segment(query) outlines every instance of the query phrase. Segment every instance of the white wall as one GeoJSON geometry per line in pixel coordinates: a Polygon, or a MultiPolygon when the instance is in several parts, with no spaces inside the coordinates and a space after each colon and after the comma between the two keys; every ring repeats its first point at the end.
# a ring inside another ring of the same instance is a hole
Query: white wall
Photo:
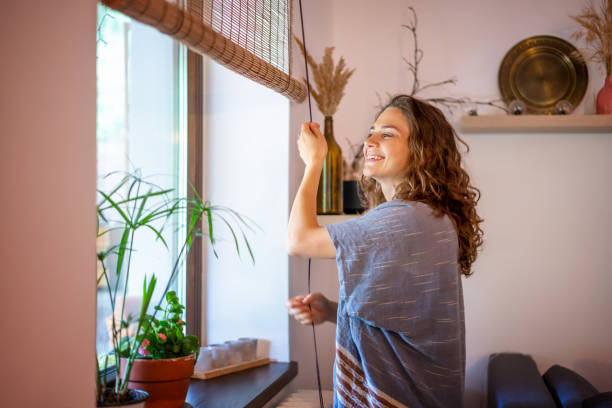
{"type": "Polygon", "coordinates": [[[286,222],[288,215],[288,167],[287,146],[289,101],[284,97],[215,63],[210,60],[206,85],[206,142],[205,153],[206,197],[215,204],[227,206],[252,219],[262,230],[248,235],[256,260],[254,267],[243,245],[242,260],[236,257],[230,232],[223,228],[220,222],[214,224],[225,239],[217,248],[220,259],[216,259],[209,248],[207,255],[206,338],[202,341],[211,344],[241,337],[255,337],[270,341],[270,356],[281,361],[289,361],[288,319],[284,304],[288,296],[288,256],[285,248],[286,222]]]}
{"type": "MultiPolygon", "coordinates": [[[[612,286],[610,225],[612,218],[612,199],[609,179],[612,167],[604,160],[612,155],[612,135],[464,135],[472,150],[466,157],[466,165],[483,196],[478,209],[485,219],[485,250],[474,266],[475,274],[464,282],[467,335],[467,406],[478,406],[485,388],[486,358],[490,353],[508,350],[530,353],[543,371],[555,362],[575,369],[602,390],[612,390],[612,351],[608,345],[612,335],[612,319],[605,315],[612,307],[612,299],[604,293],[612,286]]],[[[480,99],[498,99],[497,73],[503,56],[517,42],[532,35],[547,34],[567,39],[577,25],[567,16],[579,13],[583,3],[572,0],[462,1],[440,0],[435,2],[388,0],[377,2],[362,0],[313,1],[305,3],[306,23],[306,36],[315,59],[319,59],[325,46],[336,45],[335,57],[344,56],[349,67],[356,68],[334,120],[336,138],[346,152],[350,143],[360,143],[374,118],[379,101],[377,96],[409,91],[411,84],[403,57],[411,54],[411,36],[399,26],[408,22],[410,5],[415,8],[418,16],[418,41],[425,54],[420,67],[422,84],[457,77],[458,85],[428,92],[425,96],[467,96],[480,99]]],[[[296,388],[316,388],[310,328],[298,328],[292,323],[291,355],[301,363],[296,388]]],[[[333,298],[337,295],[338,286],[335,267],[331,261],[314,261],[313,266],[313,291],[321,291],[333,298]]],[[[333,329],[324,325],[317,331],[325,388],[330,389],[333,358],[333,329]]],[[[589,64],[590,83],[583,102],[575,113],[593,113],[595,95],[603,84],[603,75],[598,66],[589,64]]],[[[302,175],[303,167],[294,142],[290,144],[290,206],[302,175]]],[[[291,257],[290,266],[292,295],[305,292],[305,262],[291,257]]],[[[292,135],[306,117],[304,105],[291,104],[292,135]]],[[[301,64],[297,51],[294,56],[296,71],[301,64]]],[[[456,124],[462,111],[450,118],[456,124]]]]}
{"type": "Polygon", "coordinates": [[[96,84],[95,49],[96,1],[67,0],[59,2],[38,2],[33,8],[30,2],[0,2],[0,180],[0,223],[2,230],[0,237],[0,327],[2,351],[0,359],[0,389],[3,407],[94,407],[95,324],[96,320],[95,243],[96,131],[96,84]]]}
{"type": "Polygon", "coordinates": [[[612,320],[609,315],[612,305],[609,290],[612,286],[612,239],[609,234],[612,223],[612,192],[609,181],[612,171],[612,134],[504,134],[500,135],[470,135],[465,137],[472,149],[466,158],[474,182],[483,192],[478,211],[485,220],[485,247],[474,267],[474,275],[464,281],[467,343],[467,389],[472,393],[484,393],[486,359],[489,354],[502,351],[516,351],[531,354],[542,372],[555,363],[578,371],[602,391],[612,391],[612,320]]]}

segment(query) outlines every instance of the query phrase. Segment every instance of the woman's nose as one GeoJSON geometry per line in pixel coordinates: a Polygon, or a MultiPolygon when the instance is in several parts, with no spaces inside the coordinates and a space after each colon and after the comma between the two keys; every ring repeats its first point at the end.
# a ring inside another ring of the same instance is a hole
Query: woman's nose
{"type": "Polygon", "coordinates": [[[378,138],[379,137],[374,134],[372,135],[366,139],[364,143],[365,147],[374,147],[378,146],[379,142],[378,138]]]}

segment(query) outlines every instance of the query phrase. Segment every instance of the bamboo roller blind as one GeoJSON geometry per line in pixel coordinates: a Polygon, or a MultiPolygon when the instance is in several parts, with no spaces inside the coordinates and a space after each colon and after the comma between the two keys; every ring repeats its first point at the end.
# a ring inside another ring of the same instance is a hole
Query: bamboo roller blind
{"type": "Polygon", "coordinates": [[[304,101],[306,94],[306,86],[291,76],[291,0],[191,0],[187,2],[183,0],[101,0],[103,4],[124,14],[140,22],[153,26],[198,53],[207,55],[228,68],[276,91],[296,102],[304,101]]]}

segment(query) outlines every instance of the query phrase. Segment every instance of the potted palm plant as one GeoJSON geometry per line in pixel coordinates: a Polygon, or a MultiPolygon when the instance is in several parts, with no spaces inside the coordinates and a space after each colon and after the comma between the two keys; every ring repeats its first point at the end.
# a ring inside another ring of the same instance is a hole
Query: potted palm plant
{"type": "MultiPolygon", "coordinates": [[[[145,378],[152,376],[146,369],[157,364],[151,361],[163,361],[179,368],[183,389],[193,371],[199,344],[197,337],[184,335],[184,323],[180,317],[184,307],[179,302],[175,292],[170,290],[179,270],[191,247],[194,239],[203,235],[199,228],[200,221],[205,220],[207,234],[215,255],[213,231],[213,216],[219,219],[229,228],[238,254],[241,246],[236,232],[241,233],[242,243],[247,247],[250,257],[254,261],[253,254],[244,229],[252,230],[250,221],[227,207],[213,206],[195,193],[195,197],[189,199],[173,197],[173,189],[164,189],[143,179],[138,172],[122,175],[119,182],[109,191],[98,190],[99,199],[97,205],[98,237],[116,231],[121,234],[119,242],[99,252],[97,257],[101,267],[98,282],[105,281],[108,298],[113,317],[110,326],[112,350],[102,358],[97,359],[96,392],[98,406],[122,406],[137,403],[144,404],[148,394],[137,388],[147,388],[142,380],[143,370],[145,378]],[[132,261],[136,238],[147,232],[155,235],[157,243],[166,249],[170,249],[162,233],[177,215],[188,220],[181,228],[184,238],[172,267],[168,280],[157,303],[153,306],[153,295],[158,281],[154,274],[144,278],[141,305],[137,316],[123,317],[126,306],[126,293],[132,270],[132,261]],[[108,366],[118,365],[120,369],[113,384],[107,381],[108,366]],[[140,380],[132,382],[134,373],[140,380]],[[108,227],[100,228],[101,223],[108,227]]],[[[183,393],[182,400],[163,405],[182,407],[185,397],[183,393]]],[[[145,403],[147,407],[155,407],[156,396],[145,403]]]]}

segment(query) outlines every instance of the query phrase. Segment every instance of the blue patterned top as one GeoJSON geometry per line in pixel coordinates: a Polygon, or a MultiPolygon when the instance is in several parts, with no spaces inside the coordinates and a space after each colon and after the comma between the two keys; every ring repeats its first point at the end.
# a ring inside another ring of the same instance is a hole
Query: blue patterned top
{"type": "Polygon", "coordinates": [[[382,204],[360,217],[326,227],[335,247],[340,285],[336,338],[336,352],[334,368],[334,407],[462,407],[465,369],[465,332],[463,299],[460,269],[458,263],[458,238],[449,216],[435,217],[430,207],[424,203],[394,200],[382,204]]]}

